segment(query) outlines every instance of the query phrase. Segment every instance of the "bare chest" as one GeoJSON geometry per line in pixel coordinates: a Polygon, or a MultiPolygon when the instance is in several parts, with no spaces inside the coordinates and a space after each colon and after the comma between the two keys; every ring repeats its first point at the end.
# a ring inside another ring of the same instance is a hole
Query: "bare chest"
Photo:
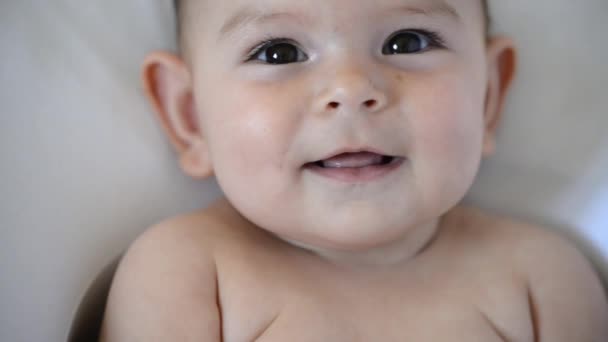
{"type": "Polygon", "coordinates": [[[320,276],[316,279],[308,277],[278,277],[273,280],[268,274],[266,278],[243,283],[224,291],[222,300],[223,340],[227,342],[322,341],[481,341],[485,342],[516,341],[532,341],[525,302],[514,297],[514,293],[505,288],[489,289],[479,284],[468,286],[464,283],[432,281],[427,283],[415,282],[398,286],[389,283],[375,282],[340,281],[320,276]]]}
{"type": "Polygon", "coordinates": [[[260,321],[265,323],[258,326],[251,338],[242,338],[243,341],[345,341],[469,341],[498,342],[506,340],[484,315],[475,308],[468,306],[444,304],[440,307],[430,308],[408,307],[408,303],[401,303],[404,307],[397,309],[397,303],[383,307],[368,307],[367,310],[357,309],[350,310],[322,305],[296,306],[286,307],[274,317],[270,316],[260,321]]]}

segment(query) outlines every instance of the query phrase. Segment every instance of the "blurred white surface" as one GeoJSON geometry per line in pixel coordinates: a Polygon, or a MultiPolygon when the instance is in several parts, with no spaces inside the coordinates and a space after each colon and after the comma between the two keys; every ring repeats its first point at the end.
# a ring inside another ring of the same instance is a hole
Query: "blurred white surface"
{"type": "Polygon", "coordinates": [[[608,282],[608,143],[608,45],[604,44],[608,25],[608,0],[588,0],[575,2],[564,0],[546,0],[530,2],[521,0],[506,1],[491,1],[496,21],[494,31],[505,32],[514,37],[519,46],[520,64],[519,73],[501,126],[497,155],[485,162],[468,199],[479,206],[551,226],[575,240],[598,267],[604,278],[608,282]]]}
{"type": "Polygon", "coordinates": [[[139,83],[139,64],[148,50],[171,46],[173,30],[170,2],[107,0],[92,1],[58,0],[51,1],[13,0],[0,2],[2,61],[0,65],[0,102],[2,106],[0,117],[0,268],[0,341],[22,342],[65,341],[68,327],[81,296],[100,268],[119,253],[147,226],[166,217],[204,205],[217,191],[213,183],[196,183],[181,175],[174,158],[143,98],[139,83]]]}
{"type": "MultiPolygon", "coordinates": [[[[182,175],[142,96],[139,84],[139,65],[146,51],[172,46],[173,25],[169,1],[129,0],[80,1],[70,0],[40,1],[32,0],[0,2],[0,42],[3,56],[0,66],[0,258],[0,341],[63,341],[77,304],[93,276],[148,225],[171,215],[204,206],[220,193],[214,182],[193,182],[182,175]]],[[[520,72],[503,121],[497,156],[486,162],[468,200],[485,208],[550,225],[567,233],[581,246],[608,279],[608,97],[606,85],[608,81],[608,46],[604,36],[608,29],[608,1],[534,0],[492,1],[496,30],[514,35],[520,47],[520,72]]]]}

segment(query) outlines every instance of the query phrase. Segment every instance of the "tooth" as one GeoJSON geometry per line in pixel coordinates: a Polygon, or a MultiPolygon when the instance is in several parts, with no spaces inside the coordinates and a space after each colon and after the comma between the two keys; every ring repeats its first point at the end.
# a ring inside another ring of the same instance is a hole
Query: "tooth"
{"type": "Polygon", "coordinates": [[[328,168],[357,168],[381,164],[383,160],[383,156],[369,153],[364,153],[366,154],[362,154],[343,156],[336,157],[326,160],[322,161],[323,167],[328,168]]]}

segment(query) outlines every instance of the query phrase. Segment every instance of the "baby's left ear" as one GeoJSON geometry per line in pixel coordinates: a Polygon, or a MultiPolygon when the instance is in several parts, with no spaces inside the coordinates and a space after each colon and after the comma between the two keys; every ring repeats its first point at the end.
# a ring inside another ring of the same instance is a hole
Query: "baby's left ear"
{"type": "Polygon", "coordinates": [[[503,110],[506,97],[515,75],[517,59],[515,45],[512,39],[505,37],[494,37],[488,41],[486,50],[487,58],[488,74],[484,121],[485,121],[485,131],[483,145],[483,155],[488,156],[494,153],[496,144],[496,132],[501,116],[503,110]]]}

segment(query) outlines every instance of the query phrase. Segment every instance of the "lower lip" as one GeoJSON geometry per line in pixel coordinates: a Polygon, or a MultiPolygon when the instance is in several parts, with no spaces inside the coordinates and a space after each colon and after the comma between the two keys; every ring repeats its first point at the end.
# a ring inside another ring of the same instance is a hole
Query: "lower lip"
{"type": "Polygon", "coordinates": [[[314,164],[308,165],[305,168],[318,175],[345,183],[363,183],[378,180],[387,176],[401,167],[405,160],[404,158],[398,158],[389,164],[383,165],[377,165],[358,168],[324,168],[314,164]]]}

